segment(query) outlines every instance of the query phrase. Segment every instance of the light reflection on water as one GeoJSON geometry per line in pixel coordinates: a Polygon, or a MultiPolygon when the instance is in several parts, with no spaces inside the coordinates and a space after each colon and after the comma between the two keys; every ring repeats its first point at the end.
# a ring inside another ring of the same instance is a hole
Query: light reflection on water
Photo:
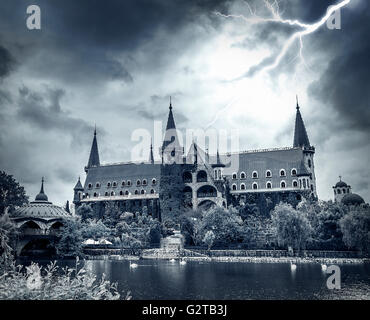
{"type": "MultiPolygon", "coordinates": [[[[166,260],[145,260],[135,261],[139,266],[133,269],[129,267],[129,261],[123,260],[118,261],[112,260],[91,260],[86,262],[86,267],[100,278],[104,272],[107,279],[118,284],[118,288],[124,297],[129,289],[133,299],[269,299],[370,299],[370,264],[340,265],[341,270],[342,290],[329,290],[326,286],[326,279],[330,276],[323,271],[320,264],[316,263],[297,264],[297,268],[292,270],[290,264],[286,263],[199,262],[189,261],[184,265],[180,265],[178,261],[172,263],[166,260]]],[[[74,261],[59,261],[57,265],[64,265],[74,266],[74,261]]]]}

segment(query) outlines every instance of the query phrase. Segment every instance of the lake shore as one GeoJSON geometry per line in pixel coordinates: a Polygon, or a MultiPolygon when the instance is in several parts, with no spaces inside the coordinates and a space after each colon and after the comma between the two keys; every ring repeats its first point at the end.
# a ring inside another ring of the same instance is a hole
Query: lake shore
{"type": "MultiPolygon", "coordinates": [[[[176,261],[182,260],[189,261],[216,262],[227,262],[262,263],[293,263],[298,264],[309,263],[332,264],[357,264],[370,263],[370,259],[366,258],[333,258],[317,257],[313,258],[297,257],[172,257],[176,261]]],[[[103,255],[101,256],[92,256],[85,258],[88,260],[168,260],[169,262],[170,258],[168,257],[158,257],[160,256],[152,257],[142,257],[130,255],[103,255]]]]}

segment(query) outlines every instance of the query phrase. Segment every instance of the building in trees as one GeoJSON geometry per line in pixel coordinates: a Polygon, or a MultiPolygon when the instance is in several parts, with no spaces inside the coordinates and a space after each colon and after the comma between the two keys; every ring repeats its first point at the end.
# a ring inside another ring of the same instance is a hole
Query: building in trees
{"type": "Polygon", "coordinates": [[[340,180],[333,186],[334,196],[334,201],[338,203],[342,203],[342,204],[351,206],[352,205],[360,205],[366,202],[364,200],[360,195],[351,192],[351,186],[346,183],[346,182],[342,181],[341,176],[339,178],[340,180]]]}
{"type": "Polygon", "coordinates": [[[162,220],[175,217],[188,208],[196,209],[215,205],[226,207],[231,204],[246,203],[252,199],[266,211],[282,200],[297,203],[304,197],[317,198],[314,160],[315,148],[310,143],[297,101],[293,144],[291,147],[248,151],[242,151],[235,154],[210,154],[201,149],[194,139],[187,154],[179,140],[174,117],[172,103],[170,102],[167,124],[162,146],[159,151],[160,161],[155,161],[152,146],[150,147],[148,161],[139,163],[130,162],[110,164],[101,164],[98,149],[96,130],[95,130],[89,159],[85,170],[87,175],[83,187],[79,179],[74,190],[74,203],[76,207],[84,203],[92,204],[97,216],[103,216],[108,202],[117,202],[122,211],[141,212],[143,207],[147,208],[149,214],[162,220]],[[236,157],[239,165],[232,171],[225,165],[230,161],[229,157],[236,157]]]}

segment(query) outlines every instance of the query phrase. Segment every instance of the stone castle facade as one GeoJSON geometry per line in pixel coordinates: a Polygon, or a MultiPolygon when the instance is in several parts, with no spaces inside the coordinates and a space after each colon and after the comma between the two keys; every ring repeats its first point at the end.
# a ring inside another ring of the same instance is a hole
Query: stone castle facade
{"type": "Polygon", "coordinates": [[[103,217],[107,203],[113,203],[122,211],[141,213],[145,206],[148,213],[162,221],[173,218],[187,210],[201,208],[207,208],[213,205],[227,207],[231,205],[254,203],[263,211],[268,211],[281,201],[297,203],[304,197],[317,198],[314,159],[315,149],[310,143],[297,101],[293,146],[290,147],[239,152],[235,154],[219,154],[211,155],[203,151],[194,141],[186,155],[177,136],[172,104],[170,102],[167,124],[162,146],[160,152],[162,161],[154,161],[152,145],[149,154],[149,161],[140,163],[127,162],[116,164],[101,164],[99,155],[96,132],[95,130],[88,164],[85,168],[86,178],[83,186],[79,178],[74,190],[74,203],[76,208],[85,202],[93,206],[97,216],[103,217]],[[239,167],[232,172],[228,166],[231,157],[237,157],[239,167]]]}

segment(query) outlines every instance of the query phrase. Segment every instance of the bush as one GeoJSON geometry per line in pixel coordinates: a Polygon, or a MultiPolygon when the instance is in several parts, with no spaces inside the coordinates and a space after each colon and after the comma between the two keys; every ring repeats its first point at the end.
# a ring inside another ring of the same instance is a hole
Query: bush
{"type": "MultiPolygon", "coordinates": [[[[60,275],[60,269],[54,262],[43,268],[34,262],[28,267],[18,266],[5,273],[0,276],[0,299],[3,300],[117,300],[121,297],[117,290],[117,284],[113,284],[109,281],[105,279],[105,274],[99,281],[91,272],[87,271],[85,264],[78,270],[78,259],[75,268],[65,268],[61,269],[62,273],[60,275]]],[[[125,299],[131,299],[128,292],[125,299]]]]}

